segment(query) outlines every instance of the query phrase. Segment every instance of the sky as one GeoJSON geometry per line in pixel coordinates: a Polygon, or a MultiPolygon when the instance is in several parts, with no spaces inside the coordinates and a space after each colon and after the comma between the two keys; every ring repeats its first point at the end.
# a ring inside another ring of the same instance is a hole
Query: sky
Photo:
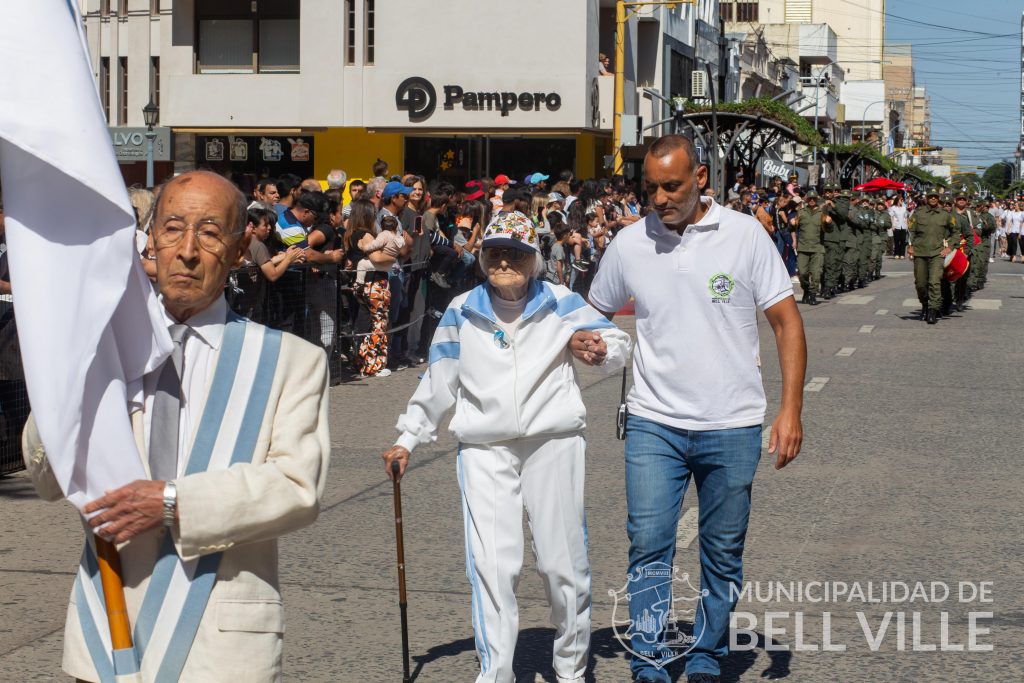
{"type": "Polygon", "coordinates": [[[959,148],[959,163],[986,167],[1003,159],[1012,158],[1020,140],[1021,65],[1021,15],[1024,3],[1020,0],[888,0],[885,4],[886,20],[886,43],[912,43],[916,84],[926,86],[930,100],[932,123],[932,145],[959,148]]]}

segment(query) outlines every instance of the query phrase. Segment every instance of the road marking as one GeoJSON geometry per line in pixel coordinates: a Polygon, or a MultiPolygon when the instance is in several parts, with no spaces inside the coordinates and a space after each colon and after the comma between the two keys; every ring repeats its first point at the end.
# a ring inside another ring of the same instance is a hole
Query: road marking
{"type": "Polygon", "coordinates": [[[876,311],[875,315],[879,315],[882,316],[887,315],[888,311],[888,309],[880,309],[876,311]]]}
{"type": "Polygon", "coordinates": [[[974,310],[1001,310],[1002,299],[982,299],[972,298],[969,303],[970,308],[974,310]]]}
{"type": "Polygon", "coordinates": [[[915,298],[911,299],[906,299],[902,301],[902,306],[908,308],[920,308],[921,304],[919,300],[915,298]]]}
{"type": "Polygon", "coordinates": [[[820,392],[829,381],[829,377],[813,377],[809,383],[804,388],[804,392],[820,392]]]}
{"type": "Polygon", "coordinates": [[[841,357],[847,357],[852,356],[855,351],[855,347],[842,347],[834,356],[841,357]]]}
{"type": "Polygon", "coordinates": [[[914,274],[910,272],[889,272],[884,274],[885,277],[908,277],[914,274]]]}
{"type": "Polygon", "coordinates": [[[699,531],[699,510],[696,506],[686,510],[679,522],[677,533],[677,547],[687,548],[697,536],[699,531]]]}
{"type": "Polygon", "coordinates": [[[875,297],[870,295],[845,295],[838,300],[838,304],[853,305],[864,305],[869,303],[874,300],[875,297]]]}
{"type": "Polygon", "coordinates": [[[864,325],[859,328],[859,333],[870,334],[876,326],[872,325],[864,325]]]}

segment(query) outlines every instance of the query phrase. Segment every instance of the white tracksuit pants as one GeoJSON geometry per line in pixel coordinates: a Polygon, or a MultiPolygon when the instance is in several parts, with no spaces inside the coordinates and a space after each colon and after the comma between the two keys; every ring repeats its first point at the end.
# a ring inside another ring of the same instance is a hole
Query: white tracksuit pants
{"type": "Polygon", "coordinates": [[[466,544],[467,572],[472,588],[472,614],[477,652],[482,669],[476,683],[513,683],[512,663],[518,634],[518,611],[515,592],[521,575],[524,547],[522,511],[526,508],[534,541],[534,552],[551,610],[550,619],[556,630],[553,651],[553,667],[560,683],[583,681],[590,643],[591,584],[584,505],[585,439],[581,435],[559,438],[522,439],[489,446],[461,445],[458,461],[459,484],[462,492],[466,544]]]}

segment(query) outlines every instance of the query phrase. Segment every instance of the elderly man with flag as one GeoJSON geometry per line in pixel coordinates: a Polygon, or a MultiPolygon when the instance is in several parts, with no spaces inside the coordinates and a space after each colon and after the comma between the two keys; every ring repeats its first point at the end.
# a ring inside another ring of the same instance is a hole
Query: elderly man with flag
{"type": "Polygon", "coordinates": [[[284,616],[278,586],[277,538],[316,519],[328,462],[327,365],[323,351],[291,335],[273,331],[232,314],[225,305],[223,289],[230,268],[245,251],[249,239],[244,196],[222,177],[201,171],[182,175],[165,185],[157,203],[151,237],[155,249],[158,293],[150,286],[134,251],[134,217],[112,154],[74,4],[58,0],[2,4],[0,14],[0,94],[0,178],[4,184],[11,276],[29,394],[34,411],[24,435],[26,465],[40,494],[49,501],[65,497],[82,512],[87,535],[66,621],[63,669],[84,681],[279,680],[284,616]],[[41,59],[27,59],[35,44],[52,46],[41,59]]]}

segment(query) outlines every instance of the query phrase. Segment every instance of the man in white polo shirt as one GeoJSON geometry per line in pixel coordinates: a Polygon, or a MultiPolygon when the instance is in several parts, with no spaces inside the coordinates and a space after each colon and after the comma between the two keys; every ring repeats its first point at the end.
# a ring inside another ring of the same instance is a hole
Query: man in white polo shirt
{"type": "Polygon", "coordinates": [[[763,310],[777,341],[783,380],[781,410],[771,428],[769,453],[778,453],[775,468],[782,468],[798,454],[802,442],[801,411],[806,349],[803,326],[793,297],[792,284],[775,245],[756,219],[720,206],[708,197],[700,198],[698,188],[706,182],[707,169],[697,167],[695,150],[690,139],[672,134],[654,142],[645,160],[645,185],[654,213],[621,231],[606,252],[590,292],[590,302],[609,317],[635,298],[637,342],[634,358],[634,385],[629,395],[625,450],[628,517],[632,670],[637,681],[668,682],[667,664],[682,655],[689,683],[719,681],[719,659],[728,653],[728,622],[735,600],[729,584],[739,588],[753,477],[759,460],[766,400],[761,380],[756,310],[763,310]],[[679,636],[665,637],[666,587],[671,585],[676,530],[683,497],[692,475],[698,493],[703,605],[696,612],[692,642],[681,646],[679,636]]]}

